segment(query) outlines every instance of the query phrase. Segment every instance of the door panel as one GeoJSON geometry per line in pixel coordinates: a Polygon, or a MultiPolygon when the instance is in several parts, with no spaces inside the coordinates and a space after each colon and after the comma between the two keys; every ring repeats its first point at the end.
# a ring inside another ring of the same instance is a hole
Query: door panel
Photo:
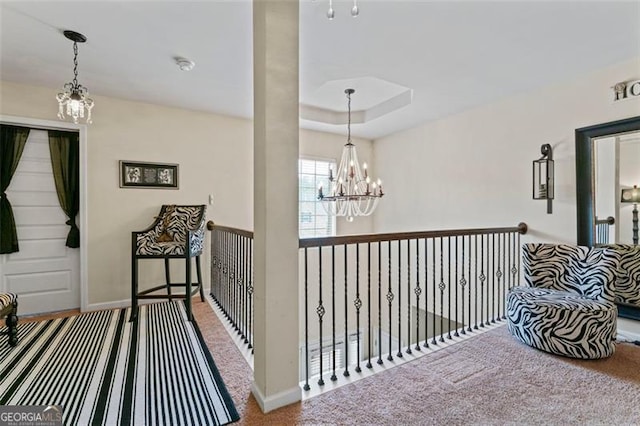
{"type": "Polygon", "coordinates": [[[79,275],[79,249],[72,249],[65,246],[66,239],[69,229],[65,223],[67,219],[59,204],[55,188],[49,152],[47,132],[42,130],[31,130],[20,162],[7,192],[8,197],[13,207],[20,250],[19,252],[0,256],[0,266],[1,290],[19,294],[19,315],[41,313],[78,308],[80,304],[79,275]]]}

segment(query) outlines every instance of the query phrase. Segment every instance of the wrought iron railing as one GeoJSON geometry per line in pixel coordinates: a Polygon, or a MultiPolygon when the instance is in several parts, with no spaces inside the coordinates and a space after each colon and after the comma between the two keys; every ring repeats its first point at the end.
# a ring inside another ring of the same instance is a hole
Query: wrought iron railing
{"type": "Polygon", "coordinates": [[[595,222],[595,237],[596,245],[604,245],[609,244],[610,240],[610,232],[611,226],[615,225],[615,218],[611,216],[604,219],[600,219],[596,217],[595,222]]]}
{"type": "Polygon", "coordinates": [[[215,225],[212,221],[208,221],[207,227],[211,232],[211,295],[215,302],[249,349],[253,349],[253,232],[240,229],[215,225]]]}
{"type": "MultiPolygon", "coordinates": [[[[520,266],[520,235],[527,232],[527,225],[522,223],[514,227],[378,234],[306,239],[300,239],[300,305],[303,309],[301,333],[301,380],[308,391],[313,377],[322,388],[326,377],[335,382],[339,373],[349,377],[351,370],[357,372],[404,356],[484,328],[505,318],[507,290],[519,284],[520,266]]],[[[212,232],[212,297],[248,346],[252,344],[253,305],[252,232],[231,228],[210,225],[212,232]]]]}

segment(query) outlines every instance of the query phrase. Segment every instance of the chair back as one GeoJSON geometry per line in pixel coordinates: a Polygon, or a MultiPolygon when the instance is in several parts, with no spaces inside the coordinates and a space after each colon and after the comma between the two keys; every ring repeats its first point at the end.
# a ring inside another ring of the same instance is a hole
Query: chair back
{"type": "Polygon", "coordinates": [[[635,245],[617,244],[609,244],[602,247],[613,253],[616,263],[615,303],[640,307],[640,246],[635,245]]]}
{"type": "Polygon", "coordinates": [[[549,244],[531,243],[523,245],[522,253],[524,277],[525,281],[529,286],[545,288],[574,293],[597,300],[614,303],[617,264],[615,255],[609,250],[562,244],[549,244]]]}

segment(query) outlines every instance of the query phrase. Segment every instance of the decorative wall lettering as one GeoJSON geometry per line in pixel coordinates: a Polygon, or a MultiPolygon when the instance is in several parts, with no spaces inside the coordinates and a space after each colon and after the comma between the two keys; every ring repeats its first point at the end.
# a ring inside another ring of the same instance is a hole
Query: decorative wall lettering
{"type": "Polygon", "coordinates": [[[640,80],[634,80],[636,81],[620,82],[613,86],[614,94],[614,101],[618,101],[634,97],[640,97],[640,80]]]}

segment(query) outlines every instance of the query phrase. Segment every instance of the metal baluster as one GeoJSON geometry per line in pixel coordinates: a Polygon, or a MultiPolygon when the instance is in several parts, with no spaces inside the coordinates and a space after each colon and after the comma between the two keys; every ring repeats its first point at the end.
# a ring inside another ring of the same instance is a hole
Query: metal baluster
{"type": "Polygon", "coordinates": [[[516,286],[520,284],[516,281],[516,276],[517,270],[515,264],[517,255],[516,251],[518,248],[516,245],[516,233],[512,233],[511,237],[512,241],[512,246],[511,251],[512,255],[511,262],[510,262],[512,266],[511,267],[512,287],[516,286]]]}
{"type": "Polygon", "coordinates": [[[422,291],[420,287],[419,271],[420,273],[419,262],[420,257],[419,254],[419,239],[416,239],[416,286],[414,291],[416,295],[416,341],[415,350],[421,351],[421,348],[419,344],[419,330],[420,332],[419,326],[420,320],[419,309],[420,295],[422,291]]]}
{"type": "Polygon", "coordinates": [[[359,251],[359,244],[356,244],[356,297],[354,301],[354,305],[356,309],[356,337],[357,341],[356,354],[357,354],[356,365],[355,371],[359,373],[360,371],[361,373],[360,362],[360,310],[362,306],[362,302],[360,298],[359,287],[360,256],[359,251]]]}
{"type": "Polygon", "coordinates": [[[237,334],[241,334],[240,327],[240,293],[239,268],[240,267],[239,260],[239,235],[235,234],[234,239],[234,290],[236,294],[235,309],[235,318],[234,320],[236,324],[235,329],[236,327],[237,334]]]}
{"type": "Polygon", "coordinates": [[[382,260],[381,256],[382,251],[381,249],[382,243],[380,240],[377,244],[378,248],[378,357],[377,364],[383,364],[382,355],[382,300],[381,285],[382,287],[381,278],[381,264],[382,260]]]}
{"type": "Polygon", "coordinates": [[[467,239],[468,241],[469,254],[468,257],[468,273],[467,275],[469,279],[468,286],[468,322],[467,331],[472,333],[472,326],[471,328],[472,320],[471,316],[472,302],[472,295],[471,276],[472,278],[471,271],[471,262],[472,252],[471,235],[469,235],[467,239]]]}
{"type": "Polygon", "coordinates": [[[344,244],[344,328],[345,362],[345,369],[342,375],[346,377],[350,376],[349,367],[349,341],[348,318],[348,248],[347,244],[344,244]]]}
{"type": "Polygon", "coordinates": [[[240,321],[241,325],[240,329],[241,333],[241,339],[246,340],[246,272],[245,243],[245,238],[242,236],[240,236],[240,251],[239,249],[240,257],[240,289],[241,291],[240,296],[241,300],[240,321]]]}
{"type": "Polygon", "coordinates": [[[444,291],[446,287],[444,282],[443,267],[443,254],[444,250],[443,241],[443,237],[440,237],[440,281],[439,285],[440,293],[440,330],[441,332],[439,341],[444,343],[444,321],[443,323],[444,317],[444,291]]]}
{"type": "Polygon", "coordinates": [[[245,325],[246,323],[245,332],[245,344],[249,344],[249,336],[250,330],[249,326],[250,314],[249,302],[250,296],[249,290],[250,282],[250,256],[249,247],[250,239],[246,237],[244,243],[245,259],[245,298],[245,325]]]}
{"type": "Polygon", "coordinates": [[[254,345],[253,336],[253,328],[252,330],[253,322],[253,300],[252,296],[254,291],[253,282],[254,282],[253,271],[253,239],[249,239],[249,266],[250,270],[249,275],[249,283],[248,287],[249,299],[249,347],[252,351],[253,355],[253,343],[254,345]]]}
{"type": "Polygon", "coordinates": [[[450,235],[447,239],[448,268],[448,315],[447,321],[448,327],[448,333],[447,338],[452,340],[451,331],[451,291],[452,287],[451,284],[452,280],[451,263],[451,239],[450,235]]]}
{"type": "Polygon", "coordinates": [[[336,306],[335,297],[335,277],[336,279],[335,270],[335,247],[333,244],[331,248],[332,280],[332,344],[333,368],[332,375],[330,379],[332,381],[337,381],[336,370],[336,317],[335,304],[336,306]]]}
{"type": "Polygon", "coordinates": [[[483,318],[484,314],[484,291],[485,289],[484,284],[486,277],[484,273],[484,234],[481,234],[480,249],[481,261],[480,259],[481,270],[479,278],[480,282],[481,289],[480,296],[480,327],[483,328],[484,326],[483,318]]]}
{"type": "Polygon", "coordinates": [[[502,260],[502,271],[504,271],[502,274],[503,278],[502,285],[502,298],[501,296],[502,303],[502,307],[500,319],[506,319],[506,293],[507,293],[506,289],[508,277],[507,266],[506,262],[507,254],[508,250],[506,246],[507,241],[506,240],[506,234],[502,233],[502,247],[503,251],[502,260]]]}
{"type": "Polygon", "coordinates": [[[225,318],[229,319],[227,307],[228,299],[228,263],[228,254],[227,250],[228,246],[228,233],[225,231],[223,234],[223,264],[222,268],[223,280],[224,281],[223,286],[223,302],[222,300],[223,308],[222,308],[225,318]]]}
{"type": "MultiPolygon", "coordinates": [[[[456,235],[455,240],[455,280],[453,281],[455,288],[455,301],[456,299],[455,306],[456,304],[455,311],[455,320],[456,328],[453,336],[459,337],[458,328],[459,321],[458,314],[459,307],[458,304],[458,273],[459,263],[458,259],[459,255],[458,250],[458,238],[456,235]]],[[[448,267],[451,268],[451,263],[448,267]]]]}
{"type": "Polygon", "coordinates": [[[233,295],[233,246],[232,242],[233,238],[233,234],[227,232],[227,290],[228,294],[227,303],[227,313],[229,321],[233,326],[233,304],[234,300],[233,295]]]}
{"type": "Polygon", "coordinates": [[[323,305],[322,292],[322,285],[323,281],[322,276],[322,245],[318,249],[318,259],[319,281],[318,289],[319,293],[319,302],[317,307],[316,312],[318,316],[319,324],[319,345],[320,367],[318,385],[323,386],[325,383],[323,379],[323,317],[325,313],[325,309],[323,305]]]}
{"type": "Polygon", "coordinates": [[[424,269],[424,290],[425,294],[424,301],[425,320],[424,335],[424,342],[423,346],[429,348],[428,337],[428,249],[427,251],[428,241],[426,237],[423,241],[424,241],[424,256],[425,262],[424,269]]]}
{"type": "Polygon", "coordinates": [[[367,355],[368,359],[366,367],[370,369],[372,368],[371,360],[372,354],[372,341],[371,318],[371,244],[369,241],[367,244],[367,294],[368,300],[367,302],[368,310],[367,314],[368,318],[368,329],[367,333],[368,351],[367,355]]]}
{"type": "Polygon", "coordinates": [[[407,345],[406,354],[412,354],[411,345],[411,321],[410,317],[411,313],[411,272],[411,264],[410,241],[411,240],[407,239],[407,345]]]}
{"type": "Polygon", "coordinates": [[[475,250],[475,256],[473,257],[474,271],[474,278],[473,283],[476,290],[476,294],[475,303],[476,307],[475,312],[475,323],[473,327],[474,331],[478,329],[478,298],[478,278],[479,280],[478,273],[478,236],[474,234],[473,239],[475,250]]]}
{"type": "Polygon", "coordinates": [[[388,241],[388,292],[386,297],[388,302],[388,327],[389,331],[388,344],[389,353],[387,358],[389,361],[393,360],[392,351],[392,338],[391,334],[392,326],[392,303],[394,299],[394,295],[392,291],[392,287],[391,282],[392,282],[391,275],[392,263],[391,259],[392,255],[392,245],[391,241],[388,241]]]}
{"type": "Polygon", "coordinates": [[[436,256],[435,241],[435,237],[432,240],[432,280],[433,296],[432,329],[433,333],[432,338],[432,344],[437,344],[435,336],[436,336],[436,294],[437,296],[436,287],[436,256]]]}
{"type": "Polygon", "coordinates": [[[216,266],[218,262],[218,258],[217,257],[218,253],[216,249],[216,230],[212,228],[211,233],[211,268],[209,271],[209,275],[211,278],[211,284],[209,287],[209,293],[215,302],[216,299],[216,266]]]}
{"type": "Polygon", "coordinates": [[[308,321],[308,250],[305,246],[304,251],[304,303],[305,307],[304,312],[305,336],[305,384],[302,388],[306,391],[310,390],[309,381],[309,344],[308,321]]]}
{"type": "Polygon", "coordinates": [[[397,279],[398,289],[398,351],[396,355],[397,357],[402,358],[403,356],[401,348],[401,338],[402,334],[401,329],[401,324],[402,304],[401,297],[402,299],[401,292],[402,294],[401,287],[401,240],[398,240],[398,275],[397,279]]]}
{"type": "Polygon", "coordinates": [[[521,253],[521,249],[520,251],[521,244],[521,240],[520,233],[517,234],[517,239],[518,243],[517,246],[518,260],[517,266],[518,284],[520,281],[520,277],[521,253]]]}
{"type": "Polygon", "coordinates": [[[498,262],[496,262],[496,235],[492,234],[492,269],[494,276],[492,279],[492,318],[491,323],[496,323],[496,278],[498,281],[498,292],[499,290],[499,254],[500,256],[499,239],[498,242],[498,262]],[[496,263],[498,263],[498,271],[496,271],[496,263]]]}
{"type": "Polygon", "coordinates": [[[461,236],[462,244],[461,261],[462,265],[461,269],[462,275],[460,280],[460,284],[462,292],[461,298],[462,324],[461,334],[466,335],[465,316],[465,292],[467,283],[465,277],[465,236],[461,236]]]}

